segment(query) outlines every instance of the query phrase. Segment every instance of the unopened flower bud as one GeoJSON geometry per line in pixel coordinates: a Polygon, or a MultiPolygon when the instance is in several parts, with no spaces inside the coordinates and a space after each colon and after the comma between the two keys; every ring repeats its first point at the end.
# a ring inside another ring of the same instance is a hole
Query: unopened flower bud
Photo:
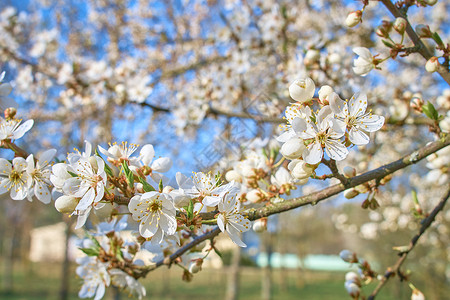
{"type": "Polygon", "coordinates": [[[280,150],[280,152],[285,158],[290,159],[295,159],[299,158],[302,154],[306,147],[304,144],[303,140],[297,137],[294,137],[289,140],[283,144],[280,150]]]}
{"type": "Polygon", "coordinates": [[[314,171],[314,167],[312,167],[305,162],[305,161],[297,159],[295,159],[288,164],[288,169],[291,171],[291,175],[296,179],[302,180],[303,179],[308,179],[314,171]]]}
{"type": "Polygon", "coordinates": [[[315,91],[315,86],[314,81],[310,78],[305,78],[307,79],[299,80],[295,80],[289,87],[289,93],[292,99],[293,99],[301,103],[311,100],[311,99],[314,95],[315,91]]]}
{"type": "Polygon", "coordinates": [[[447,115],[444,119],[439,122],[439,126],[443,132],[449,133],[450,131],[450,115],[448,112],[447,115]]]}
{"type": "Polygon", "coordinates": [[[359,297],[360,291],[360,287],[356,284],[352,282],[345,282],[345,287],[350,296],[354,298],[354,299],[358,297],[359,297]]]}
{"type": "Polygon", "coordinates": [[[404,34],[404,33],[406,29],[407,23],[406,19],[405,19],[401,17],[397,17],[393,24],[394,31],[395,30],[400,34],[404,34]]]}
{"type": "Polygon", "coordinates": [[[254,189],[250,191],[246,194],[246,199],[251,202],[254,203],[255,203],[261,200],[261,193],[256,189],[254,189]]]}
{"type": "Polygon", "coordinates": [[[423,293],[419,290],[415,288],[416,289],[413,289],[411,297],[411,300],[425,300],[425,297],[423,293]]]}
{"type": "Polygon", "coordinates": [[[320,57],[320,53],[318,50],[314,49],[309,49],[306,53],[305,57],[304,58],[304,64],[307,66],[309,66],[319,61],[320,57]]]}
{"type": "Polygon", "coordinates": [[[380,26],[379,25],[375,31],[375,33],[379,36],[383,38],[388,38],[389,36],[389,31],[385,26],[381,25],[380,26]]]}
{"type": "Polygon", "coordinates": [[[201,271],[203,260],[203,259],[199,258],[201,259],[197,259],[193,261],[192,261],[189,267],[189,272],[193,274],[198,273],[200,271],[201,271]]]}
{"type": "Polygon", "coordinates": [[[15,116],[17,112],[17,109],[13,107],[8,107],[10,108],[5,109],[4,114],[6,119],[13,119],[15,116]]]}
{"type": "Polygon", "coordinates": [[[339,254],[340,258],[344,261],[350,263],[357,263],[358,261],[356,254],[356,253],[350,251],[345,249],[346,250],[342,250],[339,254]]]}
{"type": "Polygon", "coordinates": [[[329,103],[328,98],[330,95],[330,94],[334,92],[332,87],[327,85],[323,85],[318,92],[320,101],[322,105],[328,105],[329,103]]]}
{"type": "Polygon", "coordinates": [[[436,5],[435,4],[439,1],[437,0],[425,0],[425,3],[429,5],[430,6],[436,5]]]}
{"type": "Polygon", "coordinates": [[[422,24],[418,24],[415,28],[416,34],[421,38],[431,38],[432,34],[432,33],[428,25],[422,24]]]}
{"type": "Polygon", "coordinates": [[[174,190],[174,188],[170,186],[169,187],[168,185],[163,188],[163,193],[164,193],[168,194],[174,190]]]}
{"type": "Polygon", "coordinates": [[[64,213],[68,213],[68,214],[73,212],[78,204],[78,199],[74,197],[64,195],[55,200],[55,207],[59,212],[64,213]]]}
{"type": "Polygon", "coordinates": [[[262,218],[255,221],[254,222],[252,227],[254,231],[259,233],[267,230],[267,218],[262,218]]]}
{"type": "Polygon", "coordinates": [[[345,23],[347,27],[353,27],[357,25],[361,22],[362,16],[362,11],[358,10],[357,10],[348,14],[347,19],[346,17],[345,23]]]}
{"type": "Polygon", "coordinates": [[[225,176],[226,180],[229,182],[233,181],[233,180],[238,182],[242,182],[242,177],[238,172],[234,170],[231,170],[227,172],[225,176]]]}
{"type": "Polygon", "coordinates": [[[410,103],[410,107],[416,111],[420,113],[422,112],[422,106],[424,105],[424,101],[420,98],[422,97],[415,96],[411,99],[410,103]]]}
{"type": "Polygon", "coordinates": [[[337,53],[331,53],[328,57],[328,62],[331,64],[340,64],[342,60],[341,55],[337,53]]]}
{"type": "Polygon", "coordinates": [[[360,276],[357,273],[353,272],[347,272],[345,276],[345,281],[348,282],[352,282],[358,285],[359,286],[361,286],[360,280],[360,276]]]}
{"type": "Polygon", "coordinates": [[[352,177],[354,177],[356,174],[356,169],[352,167],[348,166],[345,166],[343,170],[344,175],[349,178],[352,177]]]}
{"type": "Polygon", "coordinates": [[[439,63],[438,58],[433,56],[426,62],[425,68],[427,72],[432,73],[437,71],[440,64],[439,63]]]}
{"type": "Polygon", "coordinates": [[[353,189],[351,189],[344,191],[344,197],[348,199],[351,199],[359,195],[359,192],[352,188],[353,189]]]}

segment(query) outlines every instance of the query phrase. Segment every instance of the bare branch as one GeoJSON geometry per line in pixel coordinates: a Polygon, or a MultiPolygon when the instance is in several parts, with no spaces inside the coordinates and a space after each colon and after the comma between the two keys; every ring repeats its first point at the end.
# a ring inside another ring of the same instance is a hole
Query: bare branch
{"type": "Polygon", "coordinates": [[[382,279],[374,290],[369,297],[368,300],[373,300],[388,281],[392,277],[397,274],[402,278],[404,277],[401,272],[400,269],[402,265],[406,259],[408,255],[413,249],[417,243],[420,238],[424,233],[430,226],[435,219],[436,215],[443,209],[447,201],[450,196],[450,185],[445,195],[427,218],[422,221],[422,225],[418,233],[411,239],[409,247],[406,250],[399,253],[400,257],[394,266],[388,269],[382,279]]]}
{"type": "MultiPolygon", "coordinates": [[[[391,13],[396,18],[400,17],[404,18],[407,22],[406,27],[406,32],[414,44],[414,46],[418,49],[418,53],[420,53],[427,61],[433,56],[429,50],[424,44],[418,36],[407,19],[407,15],[403,11],[398,9],[390,0],[380,0],[386,7],[391,13]]],[[[450,73],[444,68],[439,68],[438,72],[445,81],[450,85],[450,73]]]]}

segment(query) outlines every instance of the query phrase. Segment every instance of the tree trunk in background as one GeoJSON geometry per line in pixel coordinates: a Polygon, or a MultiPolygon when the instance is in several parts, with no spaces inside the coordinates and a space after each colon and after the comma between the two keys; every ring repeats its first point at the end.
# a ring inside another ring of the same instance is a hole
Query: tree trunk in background
{"type": "Polygon", "coordinates": [[[65,236],[65,246],[64,259],[62,264],[61,275],[61,284],[59,294],[59,299],[62,300],[67,300],[68,298],[70,285],[69,284],[70,271],[69,250],[69,240],[71,233],[71,226],[73,222],[72,219],[74,218],[69,218],[67,215],[63,214],[63,221],[64,221],[66,225],[65,236]]]}
{"type": "Polygon", "coordinates": [[[226,292],[225,300],[238,300],[239,290],[240,269],[241,247],[235,246],[232,252],[231,265],[229,266],[228,277],[227,291],[226,292]]]}
{"type": "Polygon", "coordinates": [[[284,241],[287,237],[280,234],[278,236],[278,247],[281,259],[280,274],[280,291],[285,292],[287,292],[289,287],[289,282],[288,269],[285,268],[286,243],[284,241]]]}
{"type": "Polygon", "coordinates": [[[261,300],[272,300],[272,277],[271,258],[273,249],[272,246],[272,234],[269,232],[265,232],[262,237],[261,248],[261,253],[266,253],[267,257],[267,265],[263,268],[262,273],[262,281],[261,300]]]}
{"type": "Polygon", "coordinates": [[[5,231],[5,235],[3,241],[3,252],[4,254],[2,258],[3,263],[2,276],[3,280],[2,281],[2,290],[7,293],[11,292],[13,287],[13,271],[14,249],[14,238],[16,234],[16,228],[14,223],[10,229],[5,231]]]}

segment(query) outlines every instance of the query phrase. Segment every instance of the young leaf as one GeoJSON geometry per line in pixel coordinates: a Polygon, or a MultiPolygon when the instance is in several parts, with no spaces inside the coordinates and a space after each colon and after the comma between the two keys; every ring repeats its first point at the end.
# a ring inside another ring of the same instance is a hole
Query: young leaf
{"type": "Polygon", "coordinates": [[[159,186],[159,191],[162,192],[163,190],[163,183],[161,178],[159,184],[158,188],[159,186]]]}
{"type": "Polygon", "coordinates": [[[187,216],[190,221],[193,217],[193,213],[194,205],[192,199],[190,199],[190,201],[186,211],[187,211],[187,216]]]}
{"type": "Polygon", "coordinates": [[[425,115],[431,119],[436,120],[438,120],[439,116],[438,112],[437,111],[434,107],[432,103],[430,102],[426,102],[428,103],[424,105],[423,104],[422,109],[425,115]]]}
{"type": "Polygon", "coordinates": [[[87,255],[90,256],[98,256],[99,252],[99,250],[98,249],[88,248],[78,248],[87,255]]]}
{"type": "Polygon", "coordinates": [[[146,192],[155,191],[155,190],[152,185],[149,184],[144,178],[140,177],[139,178],[140,183],[143,185],[143,190],[146,192]]]}
{"type": "Polygon", "coordinates": [[[134,184],[134,175],[131,170],[130,170],[126,161],[123,161],[122,164],[126,177],[130,187],[133,188],[134,184]]]}

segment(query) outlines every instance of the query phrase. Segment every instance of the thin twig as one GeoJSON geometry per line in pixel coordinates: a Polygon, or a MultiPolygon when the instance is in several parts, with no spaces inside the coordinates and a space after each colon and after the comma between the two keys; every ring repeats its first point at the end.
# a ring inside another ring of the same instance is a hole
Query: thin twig
{"type": "Polygon", "coordinates": [[[400,257],[396,263],[393,267],[389,268],[377,286],[373,291],[367,300],[373,300],[388,281],[392,277],[397,274],[402,278],[404,277],[401,272],[400,269],[402,265],[406,259],[408,255],[413,249],[417,243],[420,238],[424,233],[430,226],[435,219],[436,215],[443,209],[447,201],[450,196],[450,186],[445,195],[438,204],[433,210],[427,218],[422,221],[422,225],[419,231],[411,240],[408,248],[405,250],[399,253],[400,257]]]}
{"type": "MultiPolygon", "coordinates": [[[[414,44],[415,47],[417,47],[419,53],[428,61],[432,56],[432,54],[429,50],[424,44],[414,30],[409,22],[405,13],[397,8],[390,0],[380,0],[386,7],[391,13],[395,18],[402,17],[407,21],[406,26],[406,32],[414,44]]],[[[450,73],[444,68],[439,68],[438,72],[445,81],[450,85],[450,73]]]]}

